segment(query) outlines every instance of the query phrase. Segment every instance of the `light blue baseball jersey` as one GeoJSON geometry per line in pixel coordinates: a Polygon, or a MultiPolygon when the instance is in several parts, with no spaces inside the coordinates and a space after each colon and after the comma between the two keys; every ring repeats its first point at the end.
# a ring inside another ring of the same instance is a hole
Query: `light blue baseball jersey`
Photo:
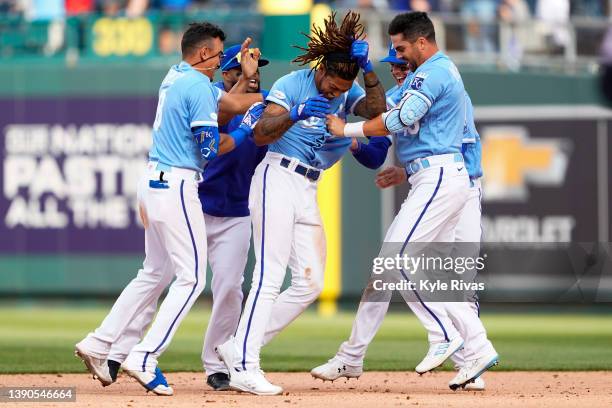
{"type": "Polygon", "coordinates": [[[466,117],[465,115],[464,133],[462,143],[462,151],[466,167],[470,178],[477,178],[482,177],[483,173],[481,162],[482,152],[480,136],[476,128],[474,118],[474,109],[469,95],[465,91],[466,117]]]}
{"type": "Polygon", "coordinates": [[[425,97],[428,102],[429,108],[426,114],[417,122],[407,128],[408,135],[400,136],[396,135],[396,153],[400,162],[404,165],[418,158],[441,154],[460,153],[462,143],[465,118],[465,91],[461,77],[454,63],[442,52],[437,52],[420,66],[418,68],[410,80],[406,79],[402,87],[402,94],[405,98],[409,92],[416,92],[425,97]]]}
{"type": "MultiPolygon", "coordinates": [[[[333,137],[327,130],[325,120],[321,118],[311,117],[310,118],[296,122],[275,142],[269,145],[268,150],[295,158],[306,164],[319,169],[325,169],[330,167],[347,151],[351,139],[333,137]]],[[[290,111],[293,106],[301,104],[309,98],[319,95],[314,79],[314,72],[308,69],[293,72],[280,78],[274,83],[266,100],[277,104],[290,111]]],[[[330,100],[331,113],[345,120],[348,113],[352,113],[358,102],[365,97],[365,91],[355,82],[349,90],[338,97],[330,100]]]]}
{"type": "MultiPolygon", "coordinates": [[[[386,99],[387,109],[391,109],[395,107],[399,102],[402,98],[404,89],[398,85],[393,86],[393,87],[386,91],[385,96],[386,94],[386,99]]],[[[409,73],[405,80],[404,84],[405,83],[410,81],[413,73],[409,73]]]]}
{"type": "Polygon", "coordinates": [[[183,61],[179,64],[172,66],[160,86],[157,111],[153,128],[153,142],[149,154],[149,159],[170,166],[190,169],[201,172],[207,161],[202,159],[198,144],[192,134],[191,128],[202,126],[212,126],[217,127],[218,102],[224,92],[212,85],[208,77],[192,68],[188,63],[183,61]]]}
{"type": "MultiPolygon", "coordinates": [[[[360,154],[354,154],[355,158],[366,167],[371,167],[363,162],[363,158],[371,160],[377,164],[374,168],[378,168],[385,160],[389,146],[393,143],[391,136],[382,137],[376,136],[370,138],[368,143],[365,148],[362,148],[360,154]]],[[[352,142],[352,138],[340,137],[329,137],[318,153],[324,166],[320,168],[327,169],[341,159],[344,154],[348,151],[352,142]]],[[[402,90],[397,84],[385,93],[388,109],[393,108],[401,100],[402,90]]],[[[401,131],[401,135],[406,131],[401,131]]]]}

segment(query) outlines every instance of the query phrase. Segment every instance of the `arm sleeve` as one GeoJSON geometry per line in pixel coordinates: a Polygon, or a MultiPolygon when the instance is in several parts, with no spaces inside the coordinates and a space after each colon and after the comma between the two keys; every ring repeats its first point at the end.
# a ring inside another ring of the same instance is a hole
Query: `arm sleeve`
{"type": "Polygon", "coordinates": [[[218,151],[220,136],[217,126],[197,126],[191,128],[194,139],[197,143],[202,159],[209,161],[213,159],[218,155],[218,151]]]}
{"type": "Polygon", "coordinates": [[[476,143],[476,141],[480,139],[478,132],[475,125],[473,113],[473,106],[470,98],[466,92],[465,95],[465,103],[466,107],[465,112],[465,119],[462,143],[476,143]]]}
{"type": "Polygon", "coordinates": [[[367,144],[358,141],[358,150],[352,154],[358,162],[364,166],[373,169],[379,168],[384,162],[386,158],[388,150],[391,144],[389,137],[372,137],[367,144]]]}
{"type": "Polygon", "coordinates": [[[277,104],[283,107],[289,112],[293,106],[297,104],[295,100],[297,90],[300,84],[295,82],[299,80],[299,79],[295,72],[294,72],[280,78],[274,83],[267,96],[266,100],[277,104]]]}
{"type": "Polygon", "coordinates": [[[345,112],[348,114],[354,114],[354,110],[356,106],[361,100],[365,98],[366,95],[364,89],[355,81],[349,90],[347,96],[345,108],[345,112]]]}
{"type": "Polygon", "coordinates": [[[190,128],[195,128],[201,126],[207,126],[218,127],[218,102],[222,95],[222,91],[216,87],[206,83],[199,83],[194,86],[190,87],[187,94],[187,103],[189,116],[190,128]]]}

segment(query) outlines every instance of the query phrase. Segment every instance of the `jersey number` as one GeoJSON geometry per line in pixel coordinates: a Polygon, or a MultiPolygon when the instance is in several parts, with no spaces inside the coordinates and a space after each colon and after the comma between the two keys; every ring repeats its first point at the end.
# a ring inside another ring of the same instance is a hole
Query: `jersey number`
{"type": "Polygon", "coordinates": [[[158,130],[160,128],[162,120],[163,111],[163,107],[165,100],[166,95],[166,91],[165,89],[160,91],[159,96],[155,119],[153,126],[153,130],[158,130]]]}

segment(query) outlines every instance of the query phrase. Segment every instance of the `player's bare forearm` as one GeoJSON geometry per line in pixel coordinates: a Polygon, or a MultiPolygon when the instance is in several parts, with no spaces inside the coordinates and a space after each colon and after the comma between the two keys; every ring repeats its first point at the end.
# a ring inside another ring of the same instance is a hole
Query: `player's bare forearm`
{"type": "Polygon", "coordinates": [[[386,128],[382,119],[382,115],[379,115],[374,118],[369,120],[364,123],[363,131],[365,135],[370,136],[385,136],[389,134],[389,132],[386,128]]]}
{"type": "Polygon", "coordinates": [[[251,105],[257,102],[263,102],[263,97],[261,93],[251,93],[231,94],[227,93],[222,97],[219,103],[219,114],[229,114],[232,116],[245,113],[251,105]]]}
{"type": "Polygon", "coordinates": [[[228,153],[233,150],[236,146],[235,145],[234,138],[229,135],[230,134],[221,133],[219,143],[217,156],[219,156],[228,153]]]}
{"type": "Polygon", "coordinates": [[[259,102],[263,102],[263,97],[261,93],[226,93],[221,99],[219,103],[218,123],[222,125],[227,123],[236,115],[245,113],[248,108],[254,103],[259,102]]]}
{"type": "Polygon", "coordinates": [[[365,98],[357,104],[354,111],[356,115],[370,119],[382,114],[386,109],[386,103],[385,90],[374,71],[364,74],[364,82],[366,94],[365,98]]]}
{"type": "Polygon", "coordinates": [[[328,131],[334,136],[343,137],[357,137],[362,136],[375,137],[386,136],[389,132],[386,128],[382,119],[382,116],[380,115],[371,120],[349,124],[352,126],[358,126],[361,130],[361,135],[351,134],[351,131],[346,129],[346,122],[335,115],[327,115],[326,123],[328,131]]]}
{"type": "Polygon", "coordinates": [[[290,118],[289,112],[282,106],[272,103],[267,106],[267,107],[254,129],[254,141],[257,146],[261,146],[270,144],[281,138],[282,136],[294,123],[290,118]]]}

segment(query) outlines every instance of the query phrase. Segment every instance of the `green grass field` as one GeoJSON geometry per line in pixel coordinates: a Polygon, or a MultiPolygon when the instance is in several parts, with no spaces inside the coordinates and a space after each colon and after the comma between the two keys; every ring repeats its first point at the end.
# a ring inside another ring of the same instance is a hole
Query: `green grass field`
{"type": "MultiPolygon", "coordinates": [[[[592,314],[491,314],[482,316],[491,338],[500,354],[501,362],[498,370],[612,370],[612,316],[592,314]]],[[[73,345],[100,323],[108,308],[0,308],[0,373],[34,373],[83,372],[83,365],[73,355],[73,345]]],[[[269,345],[263,349],[262,366],[266,371],[306,371],[330,358],[344,339],[349,335],[353,317],[352,313],[342,313],[332,318],[323,318],[309,311],[297,320],[269,345]]],[[[366,360],[366,370],[412,370],[427,350],[426,336],[423,329],[410,312],[389,314],[369,350],[366,360]]],[[[160,366],[167,371],[201,371],[200,355],[203,334],[208,318],[208,310],[200,306],[193,309],[180,328],[172,344],[160,360],[160,366]]]]}

